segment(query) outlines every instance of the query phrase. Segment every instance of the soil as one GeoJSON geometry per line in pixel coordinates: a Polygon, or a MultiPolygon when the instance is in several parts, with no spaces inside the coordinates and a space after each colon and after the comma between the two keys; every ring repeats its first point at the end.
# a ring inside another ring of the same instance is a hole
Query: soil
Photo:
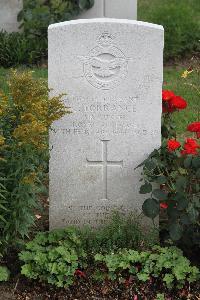
{"type": "Polygon", "coordinates": [[[49,300],[47,299],[56,300],[130,300],[155,300],[157,293],[165,293],[165,300],[185,299],[196,300],[200,300],[200,284],[185,288],[178,292],[172,291],[170,295],[162,288],[153,283],[143,284],[139,285],[133,282],[127,285],[114,282],[106,281],[101,284],[92,282],[89,278],[84,279],[80,278],[76,280],[74,286],[66,289],[57,289],[52,286],[43,284],[38,282],[30,281],[21,276],[15,278],[7,284],[0,284],[0,300],[49,300]]]}

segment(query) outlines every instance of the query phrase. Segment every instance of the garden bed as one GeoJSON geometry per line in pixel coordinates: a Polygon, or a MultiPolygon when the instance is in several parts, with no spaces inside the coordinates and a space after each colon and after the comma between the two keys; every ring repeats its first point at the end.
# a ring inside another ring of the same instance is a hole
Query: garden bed
{"type": "Polygon", "coordinates": [[[131,283],[128,287],[124,284],[119,284],[116,282],[112,282],[108,281],[102,284],[98,283],[94,284],[90,279],[78,279],[72,287],[65,289],[57,289],[51,286],[27,280],[23,277],[15,277],[10,283],[0,284],[1,293],[0,300],[45,300],[49,299],[54,300],[92,300],[111,300],[145,300],[164,299],[164,298],[158,298],[158,294],[165,294],[165,298],[168,300],[185,299],[198,300],[200,299],[200,284],[191,285],[191,288],[187,287],[177,292],[172,290],[171,293],[164,291],[162,286],[154,283],[150,284],[145,284],[131,283]]]}
{"type": "MultiPolygon", "coordinates": [[[[144,214],[152,219],[159,215],[166,216],[166,223],[159,228],[164,229],[160,234],[162,247],[153,247],[160,243],[151,230],[146,234],[139,223],[142,215],[130,219],[117,217],[109,226],[93,232],[90,228],[86,231],[73,228],[57,232],[43,232],[49,229],[48,216],[49,205],[48,200],[48,145],[47,141],[48,135],[49,118],[45,111],[35,110],[38,106],[33,106],[33,100],[43,104],[46,109],[51,100],[53,109],[56,104],[59,109],[51,121],[63,115],[64,111],[59,97],[49,100],[47,87],[44,83],[38,84],[30,72],[19,75],[15,71],[11,83],[13,87],[11,94],[15,105],[4,94],[2,126],[5,136],[1,136],[3,162],[5,177],[2,187],[2,238],[4,250],[1,260],[2,271],[0,281],[7,280],[11,277],[9,282],[0,283],[0,300],[14,299],[19,300],[74,299],[96,299],[151,300],[200,299],[199,271],[193,265],[199,266],[198,243],[199,225],[198,221],[199,213],[199,166],[199,141],[200,121],[190,124],[187,128],[189,132],[183,133],[182,127],[186,128],[186,124],[198,115],[199,99],[195,94],[195,89],[190,90],[188,86],[196,87],[198,83],[199,71],[195,72],[188,70],[179,75],[176,83],[174,70],[170,68],[165,71],[167,90],[163,91],[163,117],[166,126],[163,131],[165,139],[160,151],[153,154],[143,163],[144,172],[155,170],[146,179],[140,190],[141,194],[151,194],[151,198],[146,199],[143,205],[144,214]],[[187,108],[187,101],[168,90],[174,86],[178,93],[184,90],[188,100],[188,109],[185,114],[178,111],[187,108]],[[193,244],[189,242],[185,244],[188,250],[181,246],[181,239],[186,237],[186,229],[193,225],[188,236],[191,240],[193,232],[193,244]],[[175,220],[177,209],[181,217],[181,227],[175,221],[173,227],[168,223],[168,216],[171,221],[175,220]],[[183,253],[191,260],[191,264],[183,255],[181,250],[170,245],[178,246],[187,251],[183,253]],[[28,87],[26,91],[28,95],[18,95],[18,91],[23,90],[24,85],[28,87]],[[154,189],[151,183],[155,181],[160,184],[160,189],[154,189]],[[156,164],[162,157],[162,164],[159,168],[159,173],[156,164]],[[33,240],[22,246],[21,239],[28,240],[33,240]],[[192,81],[192,85],[183,79],[185,75],[192,81]],[[38,86],[43,97],[35,97],[41,93],[36,93],[38,86]],[[27,126],[30,121],[40,127],[27,126]],[[172,131],[175,127],[179,129],[177,135],[172,131]],[[18,222],[12,222],[19,216],[20,226],[18,222]],[[172,117],[170,109],[175,113],[176,117],[172,117]],[[194,136],[183,141],[189,134],[194,136]],[[18,128],[29,130],[28,134],[18,128]],[[21,265],[24,276],[20,275],[21,265]],[[7,124],[12,124],[13,128],[8,128],[7,124]],[[174,162],[181,166],[178,170],[174,162]],[[25,161],[23,153],[28,154],[25,161]],[[168,233],[162,238],[163,231],[168,233]],[[29,103],[23,99],[32,99],[29,103]],[[182,177],[177,173],[180,169],[182,177]],[[45,129],[40,124],[46,124],[45,129]],[[174,163],[174,173],[171,168],[174,163]],[[183,81],[182,86],[177,83],[183,81]],[[173,82],[172,87],[168,82],[173,82]],[[10,226],[4,226],[9,222],[10,226]],[[172,127],[174,121],[176,126],[172,127]],[[166,162],[163,157],[167,158],[166,162]]],[[[0,85],[6,94],[10,87],[0,77],[0,85]]],[[[46,78],[46,70],[41,69],[39,76],[46,78]]]]}

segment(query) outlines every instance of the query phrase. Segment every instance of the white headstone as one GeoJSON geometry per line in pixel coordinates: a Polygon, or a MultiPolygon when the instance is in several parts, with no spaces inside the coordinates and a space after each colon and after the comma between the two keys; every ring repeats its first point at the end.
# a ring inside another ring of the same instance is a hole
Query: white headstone
{"type": "Polygon", "coordinates": [[[50,25],[49,30],[49,87],[54,89],[54,93],[68,93],[64,100],[66,105],[71,107],[72,114],[65,116],[53,124],[53,130],[50,134],[50,157],[50,228],[63,227],[67,225],[81,225],[88,224],[95,226],[103,224],[113,210],[121,210],[125,212],[141,208],[144,198],[139,192],[141,174],[141,170],[134,170],[154,149],[160,146],[161,140],[161,99],[163,68],[163,26],[134,21],[111,19],[93,19],[91,20],[79,20],[50,25]]]}
{"type": "Polygon", "coordinates": [[[20,11],[22,10],[23,6],[23,0],[0,0],[0,31],[3,30],[8,32],[12,32],[19,31],[19,25],[20,25],[17,20],[17,16],[20,11]]]}
{"type": "Polygon", "coordinates": [[[127,19],[136,20],[137,18],[137,0],[95,0],[95,2],[94,6],[90,9],[84,12],[80,15],[77,17],[80,19],[101,18],[107,17],[108,18],[112,18],[127,19]]]}

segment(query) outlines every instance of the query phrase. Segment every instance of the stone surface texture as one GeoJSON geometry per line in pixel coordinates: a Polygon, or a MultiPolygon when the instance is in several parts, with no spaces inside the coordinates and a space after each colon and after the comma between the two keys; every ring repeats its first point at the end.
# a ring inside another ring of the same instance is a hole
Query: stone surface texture
{"type": "Polygon", "coordinates": [[[87,224],[98,226],[105,223],[113,210],[120,210],[124,212],[129,212],[136,209],[140,211],[144,198],[139,192],[141,173],[140,169],[134,170],[154,149],[159,147],[161,142],[161,99],[163,68],[163,26],[134,21],[111,19],[99,19],[70,21],[49,26],[49,87],[53,89],[52,94],[67,93],[64,99],[66,106],[71,107],[72,114],[65,116],[54,123],[50,136],[50,227],[55,228],[76,225],[80,226],[87,224]]]}
{"type": "Polygon", "coordinates": [[[14,32],[19,31],[19,24],[17,20],[17,16],[20,11],[22,10],[23,6],[23,0],[0,0],[0,31],[3,30],[7,31],[8,32],[14,32]]]}
{"type": "Polygon", "coordinates": [[[84,12],[80,15],[78,17],[79,19],[84,18],[82,19],[99,18],[105,18],[103,17],[112,18],[127,19],[136,20],[137,18],[137,0],[95,0],[95,2],[94,6],[90,9],[84,12]]]}

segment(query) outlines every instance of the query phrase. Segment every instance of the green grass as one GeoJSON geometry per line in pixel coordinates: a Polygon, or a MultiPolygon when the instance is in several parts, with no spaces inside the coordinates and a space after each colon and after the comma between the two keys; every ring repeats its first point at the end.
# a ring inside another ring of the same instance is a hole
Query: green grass
{"type": "MultiPolygon", "coordinates": [[[[180,135],[185,134],[185,130],[188,123],[198,120],[198,107],[200,110],[200,99],[197,94],[195,90],[185,84],[187,81],[181,78],[181,75],[185,69],[184,67],[164,67],[164,89],[169,89],[173,90],[176,94],[181,96],[188,101],[188,107],[184,110],[173,114],[176,122],[177,129],[177,133],[180,135]]],[[[6,81],[9,73],[9,69],[0,68],[0,88],[7,92],[7,85],[6,81]]],[[[47,68],[38,68],[34,67],[36,68],[30,69],[34,71],[35,77],[40,78],[47,79],[48,75],[48,71],[47,68]]],[[[194,83],[198,85],[200,81],[200,74],[192,73],[189,78],[194,83]]]]}
{"type": "MultiPolygon", "coordinates": [[[[190,6],[190,9],[193,11],[194,15],[195,18],[197,22],[200,22],[199,9],[200,11],[200,1],[198,0],[138,0],[138,20],[148,20],[151,16],[152,11],[153,11],[158,7],[163,4],[172,4],[177,7],[179,6],[177,4],[181,3],[183,5],[187,7],[190,6]]],[[[186,18],[188,17],[186,16],[185,16],[186,18]]]]}
{"type": "Polygon", "coordinates": [[[200,0],[138,0],[138,20],[140,20],[152,23],[163,25],[165,32],[165,46],[164,57],[165,61],[180,59],[186,57],[190,57],[194,54],[200,52],[200,45],[199,41],[200,33],[200,0]]]}

